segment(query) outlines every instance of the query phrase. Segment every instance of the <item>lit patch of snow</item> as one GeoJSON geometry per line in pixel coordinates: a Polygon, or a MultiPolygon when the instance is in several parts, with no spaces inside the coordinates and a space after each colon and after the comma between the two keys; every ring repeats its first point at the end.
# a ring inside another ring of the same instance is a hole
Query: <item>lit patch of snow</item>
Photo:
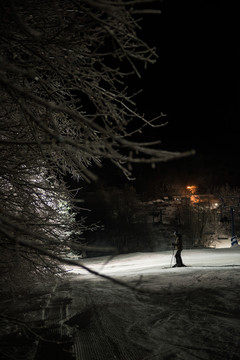
{"type": "MultiPolygon", "coordinates": [[[[240,266],[240,246],[231,248],[213,249],[205,249],[183,250],[182,253],[182,259],[187,268],[170,268],[171,263],[173,265],[175,261],[172,251],[168,251],[149,253],[138,253],[118,255],[111,259],[107,257],[92,258],[81,260],[79,262],[97,272],[115,277],[130,276],[149,275],[160,274],[168,269],[172,272],[184,271],[184,273],[190,272],[199,268],[213,267],[240,266]]],[[[67,271],[76,274],[80,274],[85,277],[93,277],[94,275],[89,274],[87,271],[77,266],[71,265],[64,266],[67,271]]]]}
{"type": "MultiPolygon", "coordinates": [[[[96,319],[101,322],[101,326],[89,326],[78,333],[75,342],[81,347],[87,348],[81,337],[88,331],[87,339],[97,338],[101,337],[101,348],[114,352],[116,348],[123,353],[128,350],[128,359],[151,360],[174,359],[178,360],[239,359],[239,343],[240,322],[239,289],[240,245],[233,248],[184,250],[182,254],[183,261],[189,267],[175,268],[169,268],[173,252],[138,253],[116,256],[111,260],[107,257],[87,259],[79,261],[93,270],[121,280],[130,285],[136,285],[138,289],[146,291],[138,293],[108,281],[97,281],[100,279],[75,266],[65,267],[73,275],[70,280],[72,301],[69,312],[72,318],[89,310],[86,304],[90,301],[91,307],[97,315],[96,319]],[[134,353],[139,348],[143,350],[135,356],[129,356],[130,350],[134,353]],[[96,337],[93,333],[97,327],[102,330],[96,337]],[[113,343],[115,348],[110,349],[113,343]]],[[[77,360],[82,360],[81,350],[76,356],[77,360]]],[[[89,354],[93,350],[89,344],[89,354]]],[[[106,358],[99,355],[99,359],[106,358]]],[[[110,358],[116,358],[113,354],[110,358]]],[[[94,341],[93,346],[97,347],[94,341]]]]}

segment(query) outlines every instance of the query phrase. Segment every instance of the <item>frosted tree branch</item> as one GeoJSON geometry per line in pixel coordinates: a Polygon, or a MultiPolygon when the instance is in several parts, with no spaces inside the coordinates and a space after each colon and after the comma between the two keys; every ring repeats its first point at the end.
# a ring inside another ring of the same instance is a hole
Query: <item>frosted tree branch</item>
{"type": "MultiPolygon", "coordinates": [[[[42,264],[35,269],[47,268],[45,262],[36,258],[32,252],[36,239],[41,239],[41,245],[43,249],[58,240],[59,249],[64,248],[66,239],[70,239],[74,234],[81,239],[85,229],[84,216],[76,222],[76,215],[83,212],[77,205],[73,195],[64,182],[67,175],[76,180],[83,179],[88,182],[96,180],[95,166],[102,167],[102,159],[108,159],[124,172],[126,176],[131,179],[133,175],[132,164],[141,162],[152,164],[189,155],[193,152],[177,153],[165,151],[160,148],[160,140],[155,142],[138,140],[133,136],[143,133],[147,126],[160,129],[164,124],[163,113],[153,119],[147,119],[138,112],[134,97],[139,91],[132,91],[130,85],[134,80],[135,75],[141,78],[141,73],[146,64],[153,65],[157,60],[156,49],[149,46],[140,38],[141,30],[141,23],[137,13],[148,13],[151,7],[151,0],[132,0],[127,1],[115,0],[73,0],[39,1],[3,0],[0,5],[1,44],[0,49],[0,198],[1,202],[0,215],[11,221],[1,229],[0,246],[3,250],[2,255],[8,259],[12,259],[12,253],[19,255],[23,262],[27,259],[30,268],[36,260],[42,264]],[[23,252],[8,239],[14,237],[29,245],[29,252],[23,252]]],[[[3,263],[0,255],[0,271],[3,263]]]]}

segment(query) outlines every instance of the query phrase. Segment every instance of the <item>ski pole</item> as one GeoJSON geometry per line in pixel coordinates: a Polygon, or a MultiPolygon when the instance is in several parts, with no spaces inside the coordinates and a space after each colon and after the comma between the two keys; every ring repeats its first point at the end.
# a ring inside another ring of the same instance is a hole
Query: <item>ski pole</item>
{"type": "Polygon", "coordinates": [[[170,269],[172,267],[172,263],[174,255],[174,246],[173,249],[170,265],[170,269]]]}

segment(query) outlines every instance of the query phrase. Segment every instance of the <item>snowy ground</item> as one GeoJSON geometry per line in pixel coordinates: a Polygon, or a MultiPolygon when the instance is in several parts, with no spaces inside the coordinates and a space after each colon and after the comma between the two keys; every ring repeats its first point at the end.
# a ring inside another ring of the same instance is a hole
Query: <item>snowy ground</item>
{"type": "Polygon", "coordinates": [[[135,291],[95,276],[76,266],[65,266],[69,274],[65,280],[56,282],[49,293],[41,297],[32,294],[34,301],[41,303],[40,310],[27,312],[25,307],[24,319],[35,317],[36,323],[41,320],[47,330],[41,334],[43,338],[54,334],[55,338],[68,337],[71,341],[67,344],[59,344],[51,345],[43,340],[34,343],[24,358],[33,360],[52,359],[51,351],[60,360],[73,358],[77,360],[220,360],[240,360],[240,247],[224,249],[186,250],[182,252],[183,261],[189,267],[183,268],[170,268],[172,255],[171,251],[155,253],[139,253],[117,256],[109,261],[108,257],[78,260],[91,269],[124,282],[131,286],[135,286],[141,291],[135,291]]]}
{"type": "MultiPolygon", "coordinates": [[[[124,255],[118,255],[111,259],[110,257],[104,257],[84,259],[82,263],[97,272],[115,277],[125,277],[153,275],[167,275],[178,273],[181,269],[181,274],[185,274],[195,272],[197,272],[206,267],[211,268],[240,266],[240,246],[222,249],[210,249],[188,250],[183,250],[182,255],[183,262],[188,267],[180,269],[173,269],[170,267],[176,262],[172,251],[157,252],[151,253],[136,253],[124,255]]],[[[93,277],[88,272],[76,266],[65,266],[66,270],[75,274],[81,274],[81,278],[86,278],[93,277]]]]}
{"type": "MultiPolygon", "coordinates": [[[[172,251],[153,253],[139,253],[117,256],[110,261],[106,258],[85,259],[83,264],[98,272],[119,279],[137,287],[142,290],[149,290],[149,293],[136,293],[97,278],[83,270],[73,266],[68,267],[68,271],[76,275],[71,280],[77,284],[88,279],[88,292],[92,302],[101,315],[105,311],[105,319],[102,323],[102,328],[108,339],[112,337],[112,342],[125,334],[125,341],[119,340],[118,346],[122,345],[122,352],[115,353],[113,359],[159,360],[176,359],[188,360],[195,359],[223,360],[228,359],[235,360],[240,359],[240,281],[239,277],[240,265],[240,246],[234,248],[218,249],[186,250],[182,252],[183,261],[189,267],[181,268],[170,268],[172,257],[172,251]],[[114,319],[116,323],[116,337],[112,328],[109,334],[108,324],[114,319]],[[138,352],[134,355],[134,348],[138,352]]],[[[80,357],[79,359],[96,359],[93,357],[80,357]]],[[[100,360],[105,357],[95,357],[100,360]]]]}

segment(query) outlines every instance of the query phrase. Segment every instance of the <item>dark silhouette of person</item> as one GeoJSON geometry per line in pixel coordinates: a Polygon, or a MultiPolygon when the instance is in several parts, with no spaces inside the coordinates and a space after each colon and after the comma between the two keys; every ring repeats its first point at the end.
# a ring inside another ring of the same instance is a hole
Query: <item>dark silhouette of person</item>
{"type": "Polygon", "coordinates": [[[175,243],[172,243],[172,244],[177,250],[176,255],[175,253],[176,263],[173,267],[185,267],[185,266],[182,261],[181,254],[183,248],[182,241],[182,236],[178,231],[174,231],[174,235],[176,238],[175,243]]]}

